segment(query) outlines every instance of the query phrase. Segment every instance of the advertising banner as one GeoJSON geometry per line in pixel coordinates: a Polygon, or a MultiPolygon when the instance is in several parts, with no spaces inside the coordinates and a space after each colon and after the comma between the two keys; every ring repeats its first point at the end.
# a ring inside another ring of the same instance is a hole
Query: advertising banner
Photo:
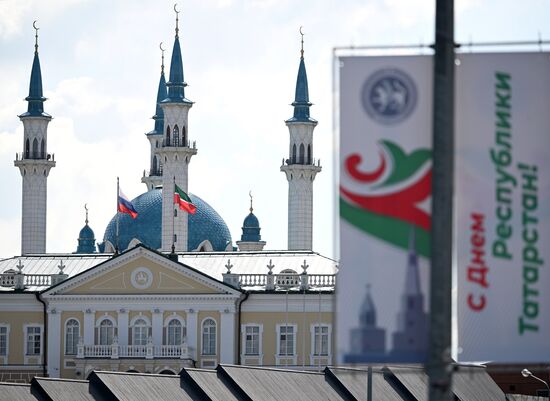
{"type": "Polygon", "coordinates": [[[422,362],[426,360],[428,341],[429,271],[429,244],[431,184],[432,88],[432,59],[428,56],[404,56],[400,57],[340,57],[340,171],[339,194],[340,220],[340,267],[337,290],[337,346],[339,363],[391,362],[422,362]]]}
{"type": "Polygon", "coordinates": [[[456,167],[455,240],[457,260],[458,359],[464,361],[540,362],[550,360],[550,201],[550,54],[540,53],[463,54],[458,57],[456,92],[456,167]]]}

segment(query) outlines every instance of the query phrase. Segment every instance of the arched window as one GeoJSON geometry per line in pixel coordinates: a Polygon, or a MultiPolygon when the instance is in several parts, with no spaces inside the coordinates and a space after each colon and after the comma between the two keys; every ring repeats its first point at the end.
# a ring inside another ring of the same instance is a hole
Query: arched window
{"type": "Polygon", "coordinates": [[[41,151],[41,155],[40,157],[44,159],[46,158],[45,149],[45,141],[43,138],[41,141],[41,148],[40,153],[41,151]]]}
{"type": "Polygon", "coordinates": [[[301,144],[299,150],[299,164],[304,164],[305,160],[305,149],[304,144],[301,144]]]}
{"type": "Polygon", "coordinates": [[[152,167],[152,175],[159,175],[158,161],[156,156],[153,156],[152,167]]]}
{"type": "Polygon", "coordinates": [[[167,126],[166,135],[166,146],[170,146],[170,128],[171,127],[167,126]]]}
{"type": "Polygon", "coordinates": [[[29,152],[30,154],[30,143],[28,137],[25,143],[25,158],[29,158],[30,157],[29,152]]]}
{"type": "Polygon", "coordinates": [[[311,145],[308,145],[307,152],[307,164],[312,164],[311,151],[311,145]]]}
{"type": "Polygon", "coordinates": [[[106,318],[101,321],[98,327],[98,339],[99,345],[111,345],[113,342],[115,334],[115,328],[113,322],[109,319],[106,318]]]}
{"type": "Polygon", "coordinates": [[[173,129],[173,136],[174,146],[178,147],[180,143],[179,130],[179,129],[177,125],[175,125],[173,129]]]}
{"type": "Polygon", "coordinates": [[[183,126],[182,131],[182,144],[183,146],[187,146],[187,141],[186,128],[187,127],[183,126]]]}
{"type": "Polygon", "coordinates": [[[32,148],[32,158],[34,159],[38,158],[38,140],[35,138],[34,137],[32,148]]]}
{"type": "Polygon", "coordinates": [[[166,327],[165,340],[166,345],[181,345],[183,341],[186,334],[185,328],[182,323],[179,319],[173,318],[168,323],[166,327]]]}
{"type": "Polygon", "coordinates": [[[79,339],[79,324],[78,320],[74,319],[70,319],[66,322],[65,329],[65,355],[73,355],[77,354],[77,347],[79,339]]]}
{"type": "Polygon", "coordinates": [[[139,317],[134,323],[132,327],[132,345],[139,345],[143,346],[147,344],[147,340],[149,335],[149,326],[147,322],[143,319],[139,317]]]}
{"type": "Polygon", "coordinates": [[[202,328],[202,355],[216,355],[216,324],[214,320],[208,317],[203,323],[202,328]]]}
{"type": "Polygon", "coordinates": [[[291,164],[295,164],[296,162],[297,153],[296,144],[294,144],[292,150],[291,164]]]}

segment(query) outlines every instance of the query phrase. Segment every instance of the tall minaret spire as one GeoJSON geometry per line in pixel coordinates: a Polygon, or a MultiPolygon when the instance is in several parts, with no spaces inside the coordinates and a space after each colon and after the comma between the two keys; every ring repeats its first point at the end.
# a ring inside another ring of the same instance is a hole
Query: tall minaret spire
{"type": "Polygon", "coordinates": [[[46,99],[43,95],[41,71],[38,50],[38,29],[34,20],[33,27],[35,31],[35,50],[30,79],[29,94],[25,99],[28,103],[27,111],[19,116],[24,126],[23,152],[16,155],[15,166],[19,168],[22,176],[22,219],[21,254],[46,253],[46,226],[47,204],[47,179],[50,169],[55,166],[54,156],[47,152],[47,127],[52,118],[49,114],[45,113],[43,104],[46,99]]]}
{"type": "Polygon", "coordinates": [[[285,173],[289,184],[288,205],[288,250],[312,250],[313,182],[317,173],[321,171],[320,162],[313,159],[313,131],[317,124],[316,120],[310,117],[310,107],[307,77],[304,59],[303,34],[301,26],[300,28],[301,42],[300,59],[295,92],[295,99],[292,105],[294,109],[293,117],[285,121],[290,133],[289,156],[283,163],[280,169],[285,173]]]}
{"type": "Polygon", "coordinates": [[[158,154],[157,155],[157,150],[162,144],[164,125],[164,113],[160,103],[167,97],[167,89],[164,71],[164,54],[163,43],[158,44],[161,51],[161,71],[156,100],[156,111],[154,116],[152,117],[155,122],[153,130],[147,133],[146,135],[150,143],[150,168],[148,174],[145,171],[141,181],[146,184],[148,190],[154,189],[162,184],[162,164],[158,154]]]}
{"type": "Polygon", "coordinates": [[[192,156],[197,153],[196,145],[188,140],[188,113],[193,103],[185,97],[184,89],[187,85],[184,80],[183,66],[179,36],[179,12],[175,3],[174,8],[176,16],[175,38],[172,53],[170,68],[169,80],[167,84],[168,92],[165,99],[160,102],[164,117],[163,138],[160,146],[156,151],[162,165],[163,204],[162,209],[162,242],[161,249],[167,252],[171,251],[173,243],[176,251],[186,251],[188,242],[188,214],[175,207],[173,199],[175,185],[188,193],[188,167],[192,156]]]}

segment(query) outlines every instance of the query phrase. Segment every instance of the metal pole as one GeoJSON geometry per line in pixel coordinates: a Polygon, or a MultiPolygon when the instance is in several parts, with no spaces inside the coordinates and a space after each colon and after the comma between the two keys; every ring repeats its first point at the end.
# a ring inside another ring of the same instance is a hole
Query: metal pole
{"type": "Polygon", "coordinates": [[[115,254],[119,254],[119,217],[120,215],[118,210],[119,204],[119,198],[120,194],[119,185],[119,177],[117,177],[117,185],[116,214],[116,227],[115,248],[115,254]]]}
{"type": "Polygon", "coordinates": [[[433,162],[432,197],[431,252],[431,285],[430,342],[427,369],[429,377],[429,401],[452,401],[451,330],[452,305],[451,300],[452,275],[453,185],[454,145],[454,80],[455,58],[454,27],[454,0],[436,0],[435,42],[433,104],[433,162]]]}

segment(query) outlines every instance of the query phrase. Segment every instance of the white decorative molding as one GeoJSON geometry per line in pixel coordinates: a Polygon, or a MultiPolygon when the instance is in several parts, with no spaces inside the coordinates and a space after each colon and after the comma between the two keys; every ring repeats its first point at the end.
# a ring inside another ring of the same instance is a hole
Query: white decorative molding
{"type": "Polygon", "coordinates": [[[298,324],[289,322],[288,323],[276,324],[276,352],[275,357],[276,365],[288,365],[288,361],[290,360],[292,365],[296,365],[298,356],[297,349],[297,344],[298,324]],[[291,355],[281,355],[280,343],[281,327],[288,327],[294,327],[293,334],[293,349],[294,353],[291,355]]]}
{"type": "Polygon", "coordinates": [[[263,363],[263,324],[250,322],[251,323],[247,323],[241,324],[241,348],[240,363],[245,365],[250,363],[247,361],[257,361],[256,364],[261,366],[263,363]],[[258,349],[259,351],[257,355],[251,354],[246,354],[246,327],[259,327],[259,340],[258,349]]]}
{"type": "Polygon", "coordinates": [[[321,365],[327,365],[329,361],[332,361],[332,324],[323,322],[319,323],[312,323],[310,326],[310,365],[313,366],[317,365],[321,362],[325,362],[321,365]],[[315,327],[328,327],[328,342],[327,346],[328,354],[326,355],[314,355],[315,335],[315,327]]]}

